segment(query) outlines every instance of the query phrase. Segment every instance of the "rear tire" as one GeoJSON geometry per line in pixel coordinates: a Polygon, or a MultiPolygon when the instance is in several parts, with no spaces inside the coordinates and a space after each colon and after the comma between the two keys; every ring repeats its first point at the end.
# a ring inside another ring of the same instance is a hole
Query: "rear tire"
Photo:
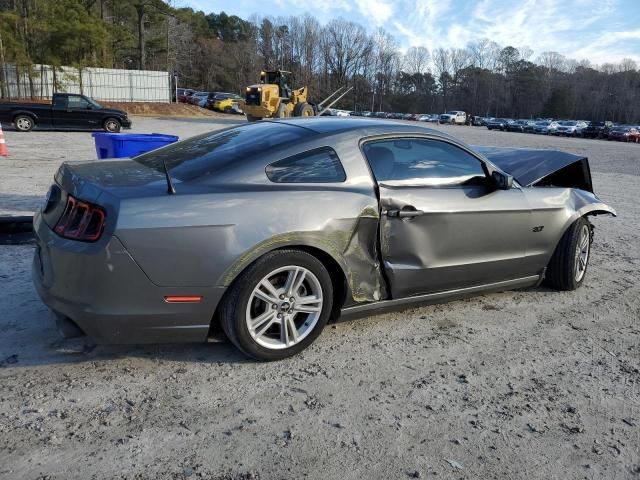
{"type": "Polygon", "coordinates": [[[33,118],[27,115],[19,115],[14,118],[13,122],[17,131],[24,132],[28,132],[32,130],[35,124],[33,118]]]}
{"type": "Polygon", "coordinates": [[[591,251],[592,235],[592,227],[590,223],[585,217],[581,217],[570,226],[561,238],[547,267],[545,282],[548,286],[561,290],[575,290],[581,286],[585,278],[591,251]]]}
{"type": "Polygon", "coordinates": [[[224,332],[234,345],[246,355],[260,361],[272,361],[287,358],[304,350],[318,337],[330,317],[333,300],[333,288],[331,278],[326,268],[317,258],[305,252],[296,250],[279,250],[269,253],[255,261],[233,282],[221,304],[219,312],[220,323],[224,332]]]}
{"type": "Polygon", "coordinates": [[[247,117],[248,122],[254,122],[258,121],[262,119],[261,117],[256,117],[249,114],[246,114],[246,119],[247,117]]]}

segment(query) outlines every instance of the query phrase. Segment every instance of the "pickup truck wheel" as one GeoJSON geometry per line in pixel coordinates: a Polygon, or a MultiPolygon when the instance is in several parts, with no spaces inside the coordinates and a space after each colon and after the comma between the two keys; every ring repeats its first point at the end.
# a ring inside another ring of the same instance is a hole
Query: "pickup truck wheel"
{"type": "Polygon", "coordinates": [[[116,133],[120,132],[121,128],[121,124],[120,124],[119,120],[118,120],[114,118],[108,118],[103,122],[103,126],[104,130],[110,133],[116,133]]]}
{"type": "Polygon", "coordinates": [[[33,118],[27,115],[20,115],[14,118],[14,124],[17,130],[23,132],[27,132],[32,130],[34,126],[34,122],[33,118]]]}

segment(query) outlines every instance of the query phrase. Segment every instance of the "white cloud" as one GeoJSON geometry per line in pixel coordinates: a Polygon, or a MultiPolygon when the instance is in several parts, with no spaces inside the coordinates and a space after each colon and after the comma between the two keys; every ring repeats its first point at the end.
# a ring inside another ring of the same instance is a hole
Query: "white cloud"
{"type": "Polygon", "coordinates": [[[594,63],[615,62],[627,57],[640,61],[640,39],[637,35],[640,16],[640,0],[366,0],[316,0],[301,10],[298,0],[274,0],[268,13],[252,0],[236,0],[232,3],[221,0],[176,0],[177,3],[189,4],[209,12],[222,10],[245,17],[258,13],[282,16],[307,12],[326,22],[339,16],[361,24],[371,30],[382,27],[397,38],[403,50],[412,46],[424,46],[432,50],[439,47],[462,48],[473,40],[487,38],[503,46],[527,46],[534,50],[533,60],[543,51],[556,51],[569,58],[587,59],[594,63]]]}

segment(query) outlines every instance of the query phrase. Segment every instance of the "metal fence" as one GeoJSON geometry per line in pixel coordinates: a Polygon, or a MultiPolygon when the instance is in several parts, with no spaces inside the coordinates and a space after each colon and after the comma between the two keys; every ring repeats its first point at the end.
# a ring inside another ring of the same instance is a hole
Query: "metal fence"
{"type": "Polygon", "coordinates": [[[0,70],[0,96],[4,99],[48,99],[55,93],[80,93],[98,100],[118,102],[157,102],[170,103],[172,98],[172,78],[168,72],[158,71],[94,68],[53,67],[49,65],[36,65],[20,66],[13,64],[4,64],[0,70]]]}

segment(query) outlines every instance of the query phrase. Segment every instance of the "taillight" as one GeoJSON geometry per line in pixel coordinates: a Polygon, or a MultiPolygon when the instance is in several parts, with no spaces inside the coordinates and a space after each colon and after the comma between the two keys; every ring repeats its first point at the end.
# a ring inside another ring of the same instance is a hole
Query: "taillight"
{"type": "Polygon", "coordinates": [[[62,237],[75,240],[89,242],[93,242],[99,239],[103,231],[105,220],[105,211],[101,208],[92,204],[79,200],[68,194],[65,210],[54,228],[55,232],[62,237]]]}

